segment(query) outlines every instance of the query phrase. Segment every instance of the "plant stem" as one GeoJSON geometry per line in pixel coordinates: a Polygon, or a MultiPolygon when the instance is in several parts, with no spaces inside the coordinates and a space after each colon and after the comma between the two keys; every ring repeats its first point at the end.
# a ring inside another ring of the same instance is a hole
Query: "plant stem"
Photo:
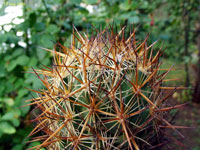
{"type": "MultiPolygon", "coordinates": [[[[26,45],[25,52],[27,56],[30,56],[29,51],[29,40],[28,35],[28,31],[26,28],[25,32],[24,37],[25,35],[25,41],[26,45]]],[[[26,17],[27,10],[26,5],[26,1],[24,0],[22,0],[23,5],[24,3],[23,8],[23,15],[25,19],[26,17]]]]}
{"type": "Polygon", "coordinates": [[[51,22],[54,23],[54,20],[52,15],[49,9],[46,4],[46,1],[44,0],[42,0],[42,2],[44,6],[49,17],[51,22]]]}
{"type": "MultiPolygon", "coordinates": [[[[186,8],[184,8],[183,11],[183,22],[185,22],[184,33],[185,31],[185,38],[184,49],[184,53],[185,57],[188,57],[189,53],[188,52],[189,40],[190,24],[190,13],[188,9],[186,8]]],[[[186,74],[185,79],[185,85],[187,88],[190,84],[189,71],[188,62],[185,62],[185,70],[186,74]]]]}
{"type": "Polygon", "coordinates": [[[196,33],[197,31],[197,43],[198,53],[198,57],[197,72],[197,76],[196,83],[193,95],[193,102],[200,103],[200,21],[197,26],[196,33]]]}

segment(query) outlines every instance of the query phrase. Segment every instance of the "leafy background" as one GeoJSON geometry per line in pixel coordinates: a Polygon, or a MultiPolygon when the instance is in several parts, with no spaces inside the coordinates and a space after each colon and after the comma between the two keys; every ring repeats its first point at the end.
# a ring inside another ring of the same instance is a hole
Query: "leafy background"
{"type": "MultiPolygon", "coordinates": [[[[174,64],[180,70],[170,73],[168,77],[177,77],[182,80],[171,83],[173,85],[184,85],[188,87],[194,87],[196,83],[195,79],[198,75],[195,76],[198,59],[197,37],[198,33],[200,6],[199,0],[40,0],[36,1],[32,0],[5,0],[0,2],[1,6],[0,12],[0,16],[6,15],[6,9],[9,7],[19,6],[23,11],[22,15],[16,17],[8,23],[0,25],[0,31],[0,149],[4,150],[21,150],[39,144],[38,141],[29,145],[27,136],[33,126],[30,122],[30,112],[32,108],[22,106],[28,104],[24,101],[35,96],[34,94],[29,92],[26,88],[35,89],[41,88],[41,84],[35,75],[27,72],[32,72],[32,67],[36,69],[45,65],[50,66],[52,56],[47,52],[41,49],[40,47],[48,48],[52,49],[55,43],[59,42],[66,46],[69,46],[73,25],[80,31],[84,31],[91,35],[94,31],[94,27],[101,29],[113,24],[118,28],[125,25],[131,28],[133,24],[137,31],[138,39],[144,39],[147,33],[151,33],[149,38],[151,42],[159,40],[161,46],[163,42],[165,51],[164,60],[166,62],[163,67],[168,67],[174,64]],[[15,19],[21,20],[21,22],[16,24],[15,19]]],[[[189,90],[175,94],[174,98],[179,102],[191,101],[193,90],[189,90]]],[[[200,142],[197,136],[196,142],[194,142],[190,148],[194,150],[200,149],[200,142]]],[[[196,128],[200,132],[199,126],[200,120],[197,119],[196,128]]],[[[199,106],[194,105],[196,113],[191,112],[197,115],[199,106]]]]}

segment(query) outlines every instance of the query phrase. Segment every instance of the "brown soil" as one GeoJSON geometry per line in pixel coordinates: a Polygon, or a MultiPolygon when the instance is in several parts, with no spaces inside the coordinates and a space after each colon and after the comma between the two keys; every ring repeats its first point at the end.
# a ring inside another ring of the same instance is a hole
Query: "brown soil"
{"type": "MultiPolygon", "coordinates": [[[[190,102],[184,106],[177,111],[178,112],[173,112],[173,111],[170,113],[176,114],[173,123],[174,125],[181,126],[190,127],[186,129],[178,129],[179,132],[185,137],[183,138],[173,130],[171,128],[169,132],[170,134],[177,139],[177,141],[173,140],[170,140],[174,143],[177,143],[175,144],[167,144],[169,149],[178,150],[200,150],[200,104],[197,104],[190,102]],[[183,143],[184,147],[180,145],[182,145],[183,143]]],[[[175,99],[172,99],[172,103],[177,103],[175,99]]]]}

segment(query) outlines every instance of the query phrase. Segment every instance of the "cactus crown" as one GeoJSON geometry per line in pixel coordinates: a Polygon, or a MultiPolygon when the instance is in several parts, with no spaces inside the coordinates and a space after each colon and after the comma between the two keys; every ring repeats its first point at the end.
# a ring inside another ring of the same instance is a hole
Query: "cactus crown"
{"type": "Polygon", "coordinates": [[[129,37],[125,39],[125,28],[122,28],[119,33],[114,33],[112,26],[110,30],[106,29],[100,32],[94,37],[89,38],[87,34],[81,33],[74,29],[70,47],[65,47],[58,43],[56,47],[60,49],[60,52],[53,50],[45,49],[54,55],[54,59],[52,68],[46,67],[40,70],[34,70],[35,73],[45,86],[44,90],[35,91],[39,96],[28,101],[33,101],[28,105],[34,105],[36,109],[40,110],[36,117],[32,121],[38,123],[29,136],[31,136],[42,131],[43,135],[35,137],[32,141],[40,140],[42,144],[32,148],[40,149],[42,146],[51,149],[60,149],[89,150],[106,149],[110,150],[119,149],[129,149],[134,150],[144,149],[144,145],[150,145],[152,136],[159,133],[160,128],[165,127],[169,127],[173,128],[163,117],[167,111],[173,107],[166,107],[163,103],[171,94],[167,95],[163,93],[163,89],[174,89],[169,87],[163,87],[164,78],[170,69],[161,72],[159,59],[161,55],[161,49],[156,51],[152,48],[156,42],[148,46],[147,41],[148,35],[143,42],[136,40],[135,35],[135,30],[131,32],[129,37]]]}

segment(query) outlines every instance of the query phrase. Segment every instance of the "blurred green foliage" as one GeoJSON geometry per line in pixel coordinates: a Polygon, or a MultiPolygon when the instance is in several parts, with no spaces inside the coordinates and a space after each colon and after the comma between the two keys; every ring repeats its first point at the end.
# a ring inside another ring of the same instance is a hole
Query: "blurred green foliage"
{"type": "MultiPolygon", "coordinates": [[[[35,75],[27,72],[32,72],[32,67],[36,69],[42,65],[50,65],[52,56],[46,51],[41,49],[40,47],[52,49],[56,42],[69,46],[73,25],[80,31],[84,31],[90,34],[95,31],[94,27],[99,28],[109,27],[108,25],[114,23],[118,27],[125,25],[129,26],[133,24],[137,31],[138,37],[142,39],[150,32],[150,40],[154,41],[160,39],[165,41],[166,52],[166,57],[170,57],[186,61],[191,61],[190,55],[183,58],[183,54],[184,38],[183,33],[184,27],[183,10],[187,9],[190,13],[191,25],[191,30],[195,30],[195,22],[198,15],[197,11],[198,3],[196,0],[171,0],[167,1],[163,0],[80,0],[42,0],[38,1],[26,0],[4,0],[0,12],[1,17],[6,14],[4,10],[9,6],[21,5],[23,10],[23,15],[17,18],[25,20],[19,24],[15,24],[13,21],[0,27],[0,113],[0,149],[6,149],[21,150],[31,146],[25,143],[28,141],[27,136],[31,129],[31,125],[28,121],[30,118],[29,113],[31,109],[29,106],[23,107],[21,106],[28,104],[24,101],[36,95],[31,95],[26,88],[38,89],[40,86],[40,82],[35,75]],[[12,25],[11,30],[6,30],[7,25],[12,25]]],[[[191,45],[189,45],[190,49],[190,53],[195,53],[195,32],[190,32],[191,45]]]]}

